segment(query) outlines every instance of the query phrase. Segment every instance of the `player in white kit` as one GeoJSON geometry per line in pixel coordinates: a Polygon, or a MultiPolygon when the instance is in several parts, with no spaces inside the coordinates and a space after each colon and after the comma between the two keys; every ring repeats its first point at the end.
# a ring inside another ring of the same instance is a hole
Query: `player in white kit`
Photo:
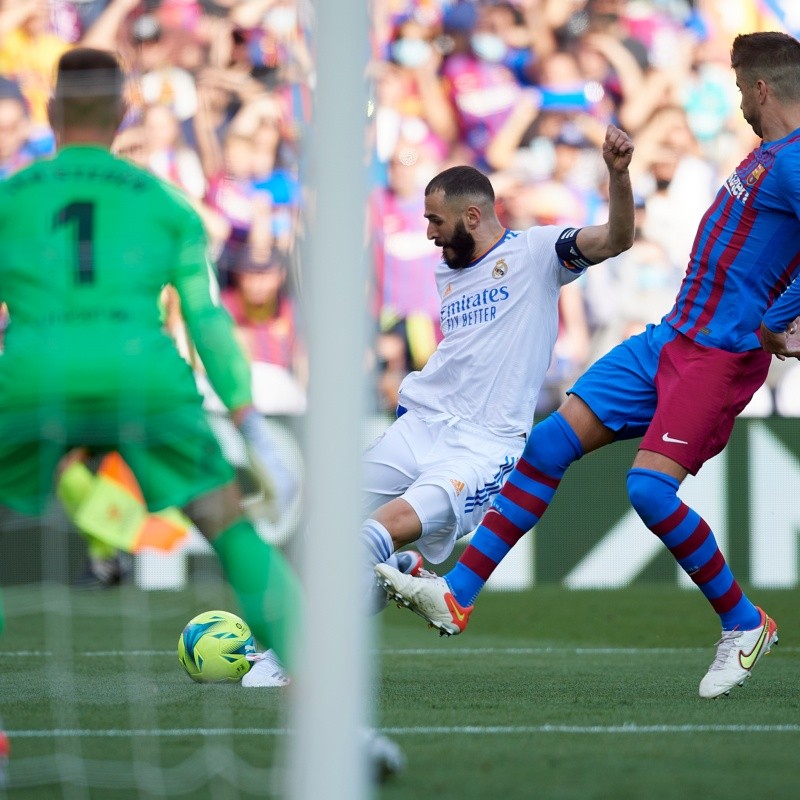
{"type": "Polygon", "coordinates": [[[382,609],[387,595],[375,582],[374,565],[385,562],[404,572],[416,573],[423,563],[417,552],[395,552],[412,542],[429,561],[440,564],[452,551],[456,540],[475,529],[522,451],[557,336],[559,288],[577,278],[587,267],[629,249],[634,237],[634,206],[628,168],[634,147],[625,132],[609,125],[602,150],[609,175],[609,218],[606,224],[577,229],[538,225],[525,231],[505,230],[496,215],[492,185],[484,174],[469,166],[451,167],[433,178],[424,191],[427,237],[442,249],[443,260],[435,273],[441,300],[440,320],[444,339],[423,369],[408,375],[400,386],[398,418],[365,452],[363,467],[366,518],[362,528],[367,568],[363,579],[372,612],[382,609]]]}

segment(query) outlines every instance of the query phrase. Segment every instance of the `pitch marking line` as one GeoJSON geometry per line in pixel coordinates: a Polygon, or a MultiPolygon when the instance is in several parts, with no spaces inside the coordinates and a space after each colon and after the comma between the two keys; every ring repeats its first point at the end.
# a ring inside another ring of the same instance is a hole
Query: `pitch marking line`
{"type": "MultiPolygon", "coordinates": [[[[555,654],[584,655],[663,655],[707,652],[708,647],[662,648],[586,647],[492,648],[457,648],[444,646],[440,648],[386,648],[376,652],[382,655],[400,656],[437,655],[454,655],[459,656],[478,655],[529,655],[533,656],[555,654]]],[[[80,657],[171,657],[175,655],[175,650],[107,650],[82,652],[80,657]]],[[[0,658],[9,657],[51,657],[55,654],[51,651],[0,651],[0,658]]],[[[777,653],[800,653],[800,647],[788,647],[780,645],[777,653]]]]}
{"type": "MultiPolygon", "coordinates": [[[[409,735],[468,735],[571,734],[592,735],[710,733],[800,733],[800,724],[775,724],[769,725],[723,724],[640,725],[630,724],[601,726],[555,725],[551,724],[524,726],[387,727],[379,730],[383,734],[400,736],[409,735]]],[[[170,738],[225,736],[283,736],[292,732],[285,728],[237,728],[193,729],[139,729],[129,730],[115,729],[101,730],[79,729],[35,730],[6,731],[10,739],[85,738],[170,738]]]]}

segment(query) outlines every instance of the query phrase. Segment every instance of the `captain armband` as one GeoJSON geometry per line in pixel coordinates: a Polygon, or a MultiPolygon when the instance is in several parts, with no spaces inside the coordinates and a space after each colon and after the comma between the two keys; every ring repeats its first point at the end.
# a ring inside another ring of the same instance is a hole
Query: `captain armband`
{"type": "Polygon", "coordinates": [[[567,228],[560,234],[558,239],[555,244],[556,254],[561,264],[567,269],[574,272],[580,272],[584,270],[595,263],[584,256],[577,245],[577,238],[580,228],[567,228]]]}

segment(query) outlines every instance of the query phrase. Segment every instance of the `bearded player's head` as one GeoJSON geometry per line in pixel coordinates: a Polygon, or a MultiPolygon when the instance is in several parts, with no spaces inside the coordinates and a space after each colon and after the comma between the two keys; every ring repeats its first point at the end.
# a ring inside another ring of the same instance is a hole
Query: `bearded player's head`
{"type": "Polygon", "coordinates": [[[428,221],[427,236],[437,247],[441,247],[443,259],[450,269],[462,269],[487,251],[497,240],[503,229],[496,216],[494,191],[488,178],[475,168],[468,166],[456,166],[443,171],[433,178],[425,189],[425,217],[428,221]]]}
{"type": "Polygon", "coordinates": [[[64,53],[58,63],[55,90],[48,107],[50,121],[59,145],[70,143],[95,143],[110,147],[125,112],[125,106],[123,98],[124,75],[117,58],[110,52],[89,48],[77,48],[64,53]]]}

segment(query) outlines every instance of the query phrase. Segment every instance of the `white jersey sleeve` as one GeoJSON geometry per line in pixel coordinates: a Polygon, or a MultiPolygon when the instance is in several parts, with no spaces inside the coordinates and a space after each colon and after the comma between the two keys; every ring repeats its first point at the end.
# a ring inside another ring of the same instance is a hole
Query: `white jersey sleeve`
{"type": "Polygon", "coordinates": [[[436,277],[441,300],[440,320],[444,339],[423,369],[407,376],[400,388],[400,405],[450,414],[500,435],[517,436],[529,430],[540,389],[549,365],[558,330],[558,299],[561,286],[577,278],[581,274],[563,267],[556,254],[555,244],[563,229],[555,226],[540,226],[523,232],[507,231],[499,242],[477,261],[460,270],[451,270],[443,263],[438,267],[436,277]]]}

